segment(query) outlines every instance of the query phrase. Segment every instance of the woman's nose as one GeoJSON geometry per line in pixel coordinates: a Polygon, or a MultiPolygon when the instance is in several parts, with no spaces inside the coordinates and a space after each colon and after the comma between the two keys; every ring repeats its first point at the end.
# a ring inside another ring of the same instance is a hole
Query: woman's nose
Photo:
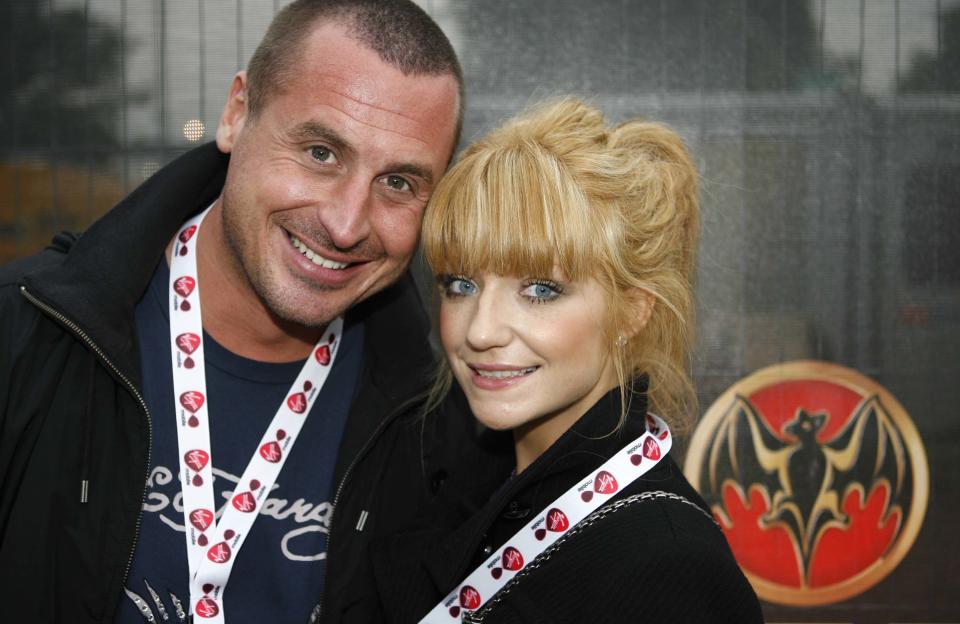
{"type": "Polygon", "coordinates": [[[477,302],[468,329],[466,339],[471,348],[478,351],[505,346],[509,341],[512,335],[509,320],[509,306],[504,294],[496,287],[488,288],[482,290],[477,297],[477,302]]]}

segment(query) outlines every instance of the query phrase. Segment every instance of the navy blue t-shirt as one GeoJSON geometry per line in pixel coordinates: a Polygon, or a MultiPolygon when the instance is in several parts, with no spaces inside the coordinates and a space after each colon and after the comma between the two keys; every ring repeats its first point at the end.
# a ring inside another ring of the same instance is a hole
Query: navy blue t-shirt
{"type": "MultiPolygon", "coordinates": [[[[224,595],[225,615],[228,624],[275,622],[305,623],[319,600],[324,580],[327,535],[333,496],[333,474],[337,451],[362,366],[363,326],[348,319],[335,363],[271,492],[238,555],[224,595]]],[[[171,373],[168,298],[169,268],[161,261],[143,298],[135,309],[143,375],[143,394],[153,421],[152,460],[136,551],[115,622],[122,624],[140,624],[146,620],[135,603],[146,604],[158,622],[163,621],[157,599],[172,622],[177,622],[177,601],[189,612],[189,583],[179,479],[176,419],[171,373]]],[[[204,343],[215,498],[220,516],[259,441],[301,369],[303,362],[275,364],[253,361],[232,353],[204,334],[204,343]]]]}

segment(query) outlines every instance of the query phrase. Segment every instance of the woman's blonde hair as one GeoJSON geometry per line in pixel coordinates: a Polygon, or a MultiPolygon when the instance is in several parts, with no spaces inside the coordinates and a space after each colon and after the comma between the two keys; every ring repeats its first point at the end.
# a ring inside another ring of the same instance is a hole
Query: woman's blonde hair
{"type": "MultiPolygon", "coordinates": [[[[604,331],[617,372],[625,414],[629,400],[630,379],[643,373],[649,377],[649,406],[682,430],[695,410],[695,397],[689,372],[693,327],[692,281],[699,230],[696,171],[681,138],[666,125],[636,119],[608,128],[600,111],[576,99],[569,98],[539,106],[509,121],[466,150],[436,188],[424,216],[422,250],[434,274],[474,275],[483,271],[524,277],[553,275],[555,268],[572,281],[594,278],[605,290],[609,313],[604,331]],[[640,331],[631,331],[637,320],[640,290],[656,299],[648,321],[640,331]]],[[[449,384],[449,372],[438,383],[433,399],[449,384]]]]}

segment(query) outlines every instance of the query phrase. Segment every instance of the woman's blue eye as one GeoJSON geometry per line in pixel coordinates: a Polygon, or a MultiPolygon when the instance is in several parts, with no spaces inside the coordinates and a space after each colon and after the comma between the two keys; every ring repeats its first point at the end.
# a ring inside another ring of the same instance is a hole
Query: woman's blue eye
{"type": "Polygon", "coordinates": [[[444,280],[444,292],[449,296],[469,296],[475,294],[477,290],[477,286],[467,279],[454,277],[449,277],[444,280]]]}
{"type": "Polygon", "coordinates": [[[544,282],[534,282],[527,284],[522,293],[523,295],[538,303],[553,300],[560,296],[562,289],[557,283],[542,281],[544,282]]]}

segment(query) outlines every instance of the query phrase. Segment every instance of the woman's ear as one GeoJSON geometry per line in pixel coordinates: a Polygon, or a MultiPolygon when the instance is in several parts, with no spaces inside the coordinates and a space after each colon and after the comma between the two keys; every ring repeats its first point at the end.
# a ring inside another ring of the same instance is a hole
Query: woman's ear
{"type": "Polygon", "coordinates": [[[627,324],[626,329],[628,333],[628,339],[633,339],[647,324],[651,316],[657,299],[647,290],[640,288],[633,288],[628,292],[628,296],[631,302],[631,313],[627,319],[627,324]]]}

